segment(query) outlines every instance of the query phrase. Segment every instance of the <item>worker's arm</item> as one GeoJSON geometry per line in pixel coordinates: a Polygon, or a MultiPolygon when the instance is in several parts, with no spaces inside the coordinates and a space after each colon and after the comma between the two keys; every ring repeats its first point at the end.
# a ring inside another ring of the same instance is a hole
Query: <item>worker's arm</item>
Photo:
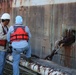
{"type": "Polygon", "coordinates": [[[13,26],[11,26],[8,31],[7,36],[7,41],[10,42],[10,34],[14,31],[13,26]]]}
{"type": "Polygon", "coordinates": [[[24,27],[27,29],[25,29],[28,34],[30,40],[31,36],[31,33],[28,27],[29,26],[24,27]]]}
{"type": "Polygon", "coordinates": [[[4,35],[3,30],[1,24],[0,26],[0,40],[5,40],[6,39],[6,35],[4,35]]]}

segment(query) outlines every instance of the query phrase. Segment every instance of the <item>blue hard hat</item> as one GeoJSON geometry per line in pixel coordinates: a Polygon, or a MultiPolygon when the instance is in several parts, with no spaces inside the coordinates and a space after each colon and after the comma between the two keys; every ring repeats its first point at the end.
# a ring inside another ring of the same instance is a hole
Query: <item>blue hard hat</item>
{"type": "Polygon", "coordinates": [[[21,16],[16,16],[15,21],[16,24],[22,24],[23,22],[23,20],[21,16]]]}

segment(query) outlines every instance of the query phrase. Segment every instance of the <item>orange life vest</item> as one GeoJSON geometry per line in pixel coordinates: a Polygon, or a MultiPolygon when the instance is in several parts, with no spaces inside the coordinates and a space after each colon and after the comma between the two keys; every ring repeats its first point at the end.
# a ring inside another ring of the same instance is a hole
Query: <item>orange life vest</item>
{"type": "MultiPolygon", "coordinates": [[[[5,40],[0,40],[0,46],[2,46],[6,47],[6,45],[7,41],[5,40]]],[[[2,35],[5,35],[7,33],[2,25],[3,32],[4,34],[2,35]]],[[[6,27],[7,31],[8,31],[7,25],[6,27]]]]}
{"type": "Polygon", "coordinates": [[[11,35],[10,40],[11,42],[15,41],[26,40],[28,41],[29,37],[28,39],[28,34],[25,30],[25,26],[14,26],[13,29],[14,27],[14,31],[11,35]]]}

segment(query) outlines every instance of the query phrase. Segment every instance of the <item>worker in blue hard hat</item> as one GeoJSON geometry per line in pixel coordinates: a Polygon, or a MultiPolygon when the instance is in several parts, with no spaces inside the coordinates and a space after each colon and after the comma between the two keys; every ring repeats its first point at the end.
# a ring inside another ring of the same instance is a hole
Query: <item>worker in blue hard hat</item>
{"type": "Polygon", "coordinates": [[[23,25],[23,21],[22,17],[18,15],[17,17],[16,15],[15,21],[15,25],[10,27],[8,32],[7,35],[7,41],[10,42],[11,42],[12,49],[13,61],[13,75],[19,75],[19,68],[20,54],[25,51],[26,51],[26,58],[30,59],[31,55],[31,49],[29,41],[30,41],[31,35],[30,31],[28,27],[29,26],[23,25]]]}
{"type": "Polygon", "coordinates": [[[5,63],[6,53],[7,50],[6,49],[7,45],[6,36],[8,30],[8,26],[7,25],[9,24],[10,20],[10,15],[8,13],[4,13],[1,17],[0,30],[0,75],[3,75],[3,71],[5,63]]]}

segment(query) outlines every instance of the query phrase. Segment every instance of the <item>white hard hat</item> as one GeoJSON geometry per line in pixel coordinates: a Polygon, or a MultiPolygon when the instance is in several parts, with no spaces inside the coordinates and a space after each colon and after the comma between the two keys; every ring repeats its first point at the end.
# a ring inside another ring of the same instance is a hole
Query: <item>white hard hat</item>
{"type": "Polygon", "coordinates": [[[1,19],[10,19],[10,15],[8,13],[4,13],[1,17],[1,19]]]}

